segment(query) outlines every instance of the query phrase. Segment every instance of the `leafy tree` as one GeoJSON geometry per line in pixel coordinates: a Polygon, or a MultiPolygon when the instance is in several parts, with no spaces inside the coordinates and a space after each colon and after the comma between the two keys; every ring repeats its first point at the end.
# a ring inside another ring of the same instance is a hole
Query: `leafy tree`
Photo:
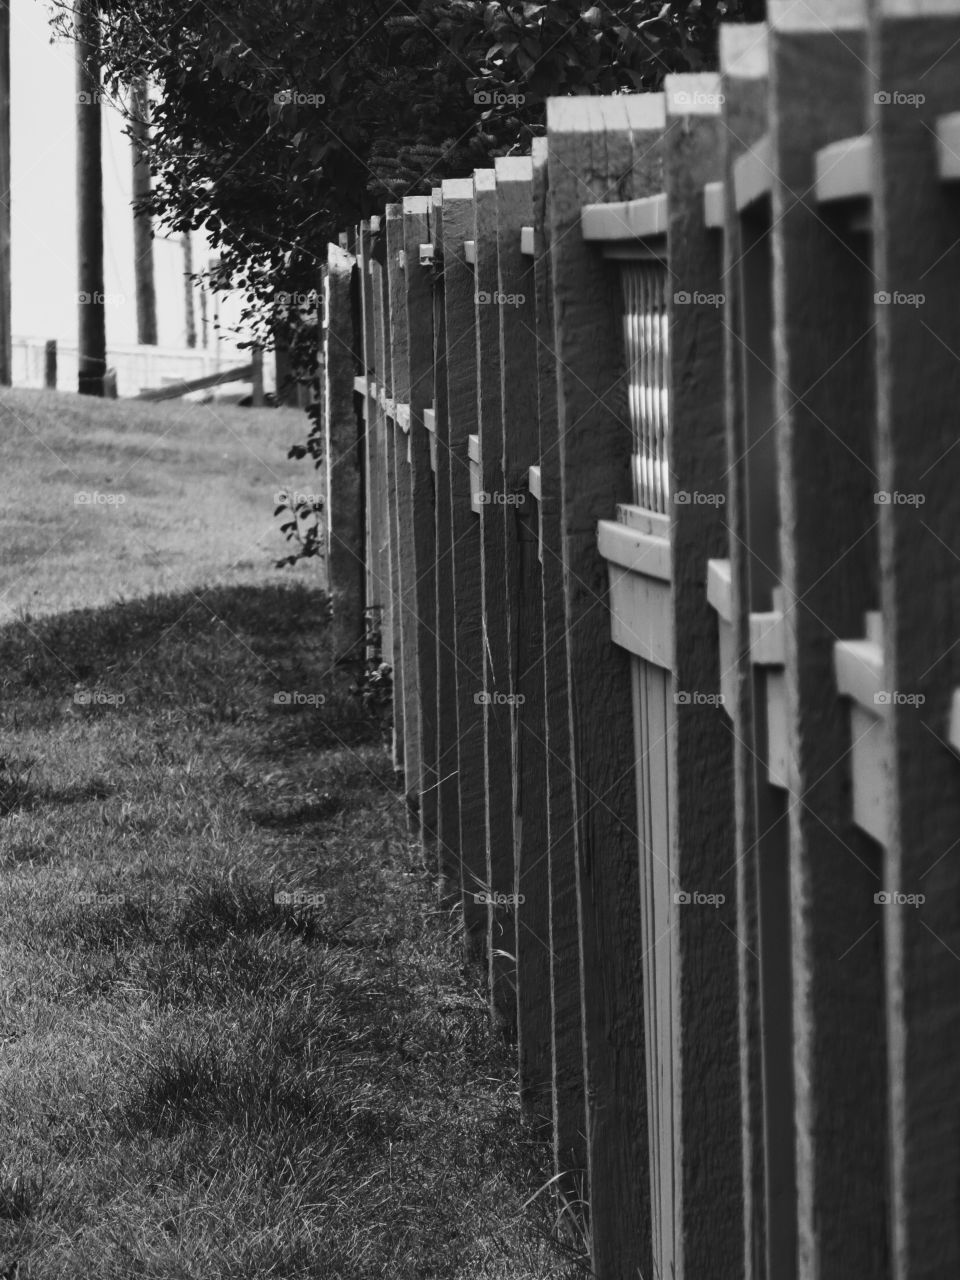
{"type": "MultiPolygon", "coordinates": [[[[610,0],[602,5],[579,0],[348,0],[197,0],[184,9],[179,0],[101,0],[103,79],[121,103],[126,86],[146,77],[155,91],[149,159],[155,180],[149,212],[176,232],[203,226],[220,257],[212,285],[246,290],[245,324],[260,327],[260,340],[287,346],[294,369],[309,374],[316,364],[318,266],[340,231],[408,194],[426,193],[443,178],[464,176],[499,155],[525,150],[543,128],[545,100],[551,95],[630,92],[658,89],[671,71],[707,69],[715,65],[718,22],[762,19],[764,0],[610,0]]],[[[314,429],[291,453],[320,460],[315,405],[314,429]]],[[[59,29],[72,34],[73,0],[57,0],[59,29]]]]}
{"type": "MultiPolygon", "coordinates": [[[[528,148],[531,137],[542,131],[545,99],[550,95],[655,90],[669,71],[712,67],[719,20],[762,17],[762,0],[613,0],[605,5],[572,0],[530,3],[511,0],[220,0],[183,6],[170,0],[101,0],[104,80],[122,99],[123,87],[143,75],[155,86],[150,160],[155,178],[151,212],[177,231],[204,226],[221,259],[217,282],[247,289],[252,318],[283,330],[315,317],[317,265],[340,230],[407,194],[427,192],[444,177],[464,176],[496,155],[528,148]]],[[[70,0],[60,0],[59,25],[71,30],[70,0]]]]}

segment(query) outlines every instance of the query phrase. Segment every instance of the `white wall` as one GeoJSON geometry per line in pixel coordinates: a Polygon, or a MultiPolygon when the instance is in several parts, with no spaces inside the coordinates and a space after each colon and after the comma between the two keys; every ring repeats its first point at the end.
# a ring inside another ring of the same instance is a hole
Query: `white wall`
{"type": "MultiPolygon", "coordinates": [[[[75,342],[77,331],[77,282],[75,172],[75,112],[76,96],[74,46],[68,42],[51,43],[48,6],[32,0],[11,3],[12,260],[12,322],[13,334],[75,342]]],[[[137,341],[133,248],[131,144],[122,132],[126,124],[117,108],[105,100],[102,107],[104,206],[106,321],[108,347],[137,341]]],[[[154,243],[159,345],[176,349],[185,345],[184,257],[179,240],[158,238],[154,243]]],[[[195,270],[205,266],[209,251],[203,235],[194,235],[193,257],[195,270]]],[[[202,342],[199,297],[195,306],[198,343],[202,342]]],[[[224,358],[233,363],[233,343],[224,347],[224,358]]],[[[236,314],[236,305],[226,305],[225,314],[236,314]]]]}

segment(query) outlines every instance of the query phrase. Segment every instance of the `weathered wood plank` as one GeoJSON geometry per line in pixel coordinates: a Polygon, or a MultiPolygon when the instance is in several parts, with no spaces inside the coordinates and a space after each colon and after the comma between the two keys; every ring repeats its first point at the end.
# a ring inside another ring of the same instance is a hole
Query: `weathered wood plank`
{"type": "Polygon", "coordinates": [[[775,413],[781,510],[780,557],[784,604],[790,848],[790,905],[794,1001],[799,1273],[831,1277],[887,1274],[888,1238],[874,1228],[884,1213],[886,1079],[881,914],[872,897],[881,886],[878,850],[855,826],[850,798],[849,723],[837,694],[833,668],[833,642],[859,632],[865,611],[876,606],[877,583],[873,371],[874,280],[867,242],[849,234],[833,212],[818,206],[815,193],[817,150],[863,132],[865,125],[865,15],[837,30],[835,5],[814,1],[806,7],[822,21],[802,31],[782,5],[771,13],[771,163],[776,172],[771,208],[775,342],[775,413]],[[835,1158],[840,1133],[844,1134],[844,1160],[835,1158]]]}
{"type": "Polygon", "coordinates": [[[438,894],[443,901],[463,900],[460,838],[458,728],[453,530],[447,385],[446,318],[442,228],[442,193],[439,187],[432,192],[430,236],[433,253],[434,381],[435,400],[432,454],[435,459],[434,476],[436,515],[435,613],[436,617],[436,729],[438,894]]]}
{"type": "Polygon", "coordinates": [[[326,559],[327,582],[332,612],[332,638],[334,654],[338,659],[362,657],[365,625],[364,517],[361,426],[357,416],[353,385],[355,363],[352,288],[355,258],[332,243],[329,247],[325,277],[324,372],[324,428],[326,559]]]}
{"type": "Polygon", "coordinates": [[[483,683],[474,693],[482,700],[487,882],[493,898],[488,909],[487,951],[492,1015],[512,1037],[516,1032],[516,915],[510,900],[515,891],[511,759],[511,666],[507,628],[508,611],[506,529],[504,518],[504,435],[501,376],[501,304],[499,300],[496,179],[493,168],[474,171],[473,256],[477,377],[477,462],[480,539],[479,567],[483,626],[483,683]]]}
{"type": "Polygon", "coordinates": [[[378,575],[380,530],[378,451],[376,445],[376,404],[372,389],[375,381],[376,339],[371,272],[370,268],[372,235],[369,222],[363,222],[358,230],[357,249],[363,358],[364,479],[365,483],[366,535],[365,549],[367,626],[379,621],[381,588],[378,575]]]}
{"type": "MultiPolygon", "coordinates": [[[[387,261],[386,265],[391,323],[391,392],[395,407],[394,418],[388,422],[394,459],[398,581],[396,595],[399,624],[404,736],[404,793],[408,823],[412,830],[419,830],[419,793],[421,762],[421,720],[417,654],[418,628],[414,597],[416,570],[414,555],[415,520],[410,472],[409,439],[401,423],[401,405],[408,406],[410,397],[409,314],[407,306],[407,274],[404,264],[404,241],[403,208],[400,203],[386,206],[387,261]]],[[[415,325],[420,318],[413,315],[415,325]]]]}
{"type": "Polygon", "coordinates": [[[561,486],[553,302],[547,220],[547,139],[535,139],[533,144],[534,260],[536,299],[540,562],[541,566],[544,733],[546,760],[546,834],[548,857],[552,1100],[555,1172],[564,1175],[564,1191],[573,1202],[587,1199],[586,1121],[582,1037],[583,1026],[576,859],[572,802],[573,776],[570,761],[566,640],[562,566],[561,486]]]}
{"type": "Polygon", "coordinates": [[[396,465],[393,422],[389,404],[392,382],[392,343],[388,277],[386,269],[386,231],[381,231],[376,245],[372,268],[375,314],[377,326],[378,445],[381,461],[381,498],[385,536],[381,565],[381,573],[385,588],[382,633],[383,660],[391,665],[392,673],[392,756],[394,769],[399,775],[403,769],[403,690],[402,645],[399,608],[399,560],[396,492],[396,465]]]}
{"type": "MultiPolygon", "coordinates": [[[[776,1242],[768,1241],[761,970],[760,960],[758,836],[770,828],[757,806],[767,798],[766,787],[758,797],[756,762],[760,752],[756,729],[754,675],[750,651],[751,582],[761,583],[761,569],[750,555],[749,473],[762,451],[749,437],[748,407],[769,424],[773,416],[754,385],[747,387],[751,345],[760,349],[758,332],[765,317],[756,315],[757,300],[754,296],[751,328],[744,323],[743,297],[755,276],[769,293],[768,264],[762,248],[766,225],[762,219],[738,216],[734,186],[734,168],[737,160],[766,130],[768,51],[765,27],[749,24],[720,28],[721,91],[724,95],[724,129],[720,139],[724,170],[725,234],[724,238],[725,350],[725,424],[729,464],[726,511],[728,525],[731,590],[730,643],[736,663],[724,682],[732,695],[724,707],[732,719],[737,860],[734,874],[739,946],[739,1024],[744,1196],[744,1280],[795,1275],[795,1237],[791,1241],[788,1218],[786,1232],[775,1232],[776,1242]]],[[[790,1059],[784,1065],[784,1079],[793,1079],[790,1059]]],[[[792,1169],[792,1143],[785,1155],[792,1169]]],[[[782,1151],[774,1167],[782,1173],[782,1151]]],[[[792,1094],[787,1111],[792,1118],[792,1094]]]]}
{"type": "Polygon", "coordinates": [[[960,1050],[960,859],[960,763],[947,742],[954,691],[960,683],[960,598],[957,557],[960,541],[956,407],[960,390],[957,234],[960,192],[940,181],[933,135],[938,117],[960,109],[960,4],[883,1],[873,14],[870,55],[877,90],[887,98],[873,98],[869,124],[878,154],[875,201],[877,289],[891,300],[877,307],[879,440],[878,491],[891,497],[879,505],[882,621],[886,690],[893,696],[886,725],[890,738],[890,810],[884,890],[926,895],[922,907],[888,905],[883,908],[890,1046],[892,1275],[898,1280],[928,1280],[960,1271],[960,1222],[955,1193],[960,1181],[960,1116],[956,1104],[960,1050]]]}
{"type": "Polygon", "coordinates": [[[724,422],[714,409],[724,394],[724,334],[722,247],[719,237],[704,225],[703,185],[721,179],[722,90],[718,75],[679,75],[666,78],[667,128],[664,143],[664,183],[668,212],[668,251],[670,268],[667,456],[674,496],[670,511],[672,683],[663,684],[669,804],[670,873],[666,909],[674,960],[675,1121],[674,1125],[677,1273],[743,1275],[743,1202],[738,1021],[739,983],[736,900],[728,872],[735,860],[731,726],[719,703],[719,636],[706,593],[707,559],[725,555],[729,544],[725,516],[727,464],[724,422]],[[677,901],[677,891],[725,898],[718,906],[677,901]]]}
{"type": "Polygon", "coordinates": [[[539,460],[538,388],[530,373],[537,365],[535,263],[522,252],[521,230],[533,220],[532,163],[527,157],[496,160],[498,277],[500,329],[499,356],[504,446],[503,463],[504,490],[518,501],[501,505],[500,516],[504,526],[507,642],[509,654],[510,729],[514,874],[519,1076],[521,1097],[529,1115],[545,1121],[551,1117],[550,1003],[544,997],[550,986],[548,849],[547,844],[542,587],[538,547],[538,514],[528,489],[530,468],[539,460]]]}
{"type": "Polygon", "coordinates": [[[579,877],[589,1169],[593,1262],[599,1280],[651,1272],[649,1204],[648,1121],[644,1082],[643,986],[637,844],[629,657],[611,641],[605,602],[607,569],[596,545],[596,525],[631,497],[632,441],[628,423],[620,312],[615,304],[615,271],[579,233],[581,205],[611,199],[631,199],[661,191],[662,95],[602,99],[551,99],[548,103],[548,200],[558,382],[564,578],[575,840],[579,877]]]}
{"type": "Polygon", "coordinates": [[[433,271],[419,265],[419,245],[429,240],[431,199],[424,197],[407,197],[403,203],[403,242],[405,261],[409,372],[409,410],[410,494],[413,516],[412,547],[413,583],[406,602],[415,624],[415,677],[420,720],[419,778],[416,785],[420,832],[428,867],[436,868],[437,814],[437,655],[438,629],[436,611],[436,508],[429,439],[423,414],[432,408],[435,395],[434,382],[433,271]]]}
{"type": "Polygon", "coordinates": [[[473,182],[468,179],[444,180],[441,219],[444,284],[446,370],[446,440],[442,443],[440,417],[438,412],[438,484],[443,449],[450,491],[451,549],[453,569],[457,707],[458,716],[457,761],[460,830],[458,852],[469,958],[486,961],[485,949],[488,929],[486,843],[486,807],[482,702],[484,657],[479,523],[472,510],[470,494],[469,436],[476,433],[478,395],[474,269],[464,257],[464,242],[473,231],[473,182]]]}

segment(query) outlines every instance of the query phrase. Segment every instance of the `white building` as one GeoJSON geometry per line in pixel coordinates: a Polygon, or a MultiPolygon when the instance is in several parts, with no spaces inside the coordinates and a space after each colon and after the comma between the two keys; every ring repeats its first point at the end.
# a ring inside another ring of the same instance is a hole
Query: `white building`
{"type": "MultiPolygon", "coordinates": [[[[76,76],[74,44],[53,37],[47,5],[26,2],[11,5],[11,197],[13,385],[43,386],[45,341],[57,340],[59,388],[76,390],[77,286],[75,147],[76,76]]],[[[115,104],[103,99],[103,179],[106,322],[108,366],[116,368],[120,395],[132,395],[146,387],[248,363],[250,353],[238,350],[229,331],[217,335],[213,321],[218,308],[225,330],[237,319],[240,299],[229,295],[207,300],[208,323],[204,324],[200,289],[192,290],[196,348],[188,348],[184,249],[180,236],[166,237],[158,226],[154,250],[158,346],[137,346],[137,329],[132,200],[132,152],[124,118],[115,104]]],[[[192,235],[193,269],[202,270],[209,257],[209,246],[201,234],[192,235]]]]}

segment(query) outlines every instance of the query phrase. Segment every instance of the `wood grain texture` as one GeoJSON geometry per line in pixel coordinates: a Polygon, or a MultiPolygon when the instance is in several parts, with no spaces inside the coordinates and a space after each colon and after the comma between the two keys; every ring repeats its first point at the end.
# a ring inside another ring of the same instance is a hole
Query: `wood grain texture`
{"type": "Polygon", "coordinates": [[[529,468],[539,461],[537,380],[529,375],[537,366],[535,271],[533,260],[521,253],[521,228],[533,224],[532,162],[522,157],[496,160],[498,289],[501,296],[499,358],[504,449],[503,472],[505,492],[518,498],[516,504],[502,504],[499,515],[503,524],[509,695],[515,700],[510,707],[510,760],[512,775],[513,892],[517,898],[514,938],[516,960],[519,1080],[522,1102],[529,1116],[546,1124],[552,1120],[549,992],[550,984],[549,907],[542,631],[542,587],[538,549],[538,513],[529,493],[529,468]]]}
{"type": "MultiPolygon", "coordinates": [[[[726,708],[732,719],[735,810],[737,816],[735,889],[737,908],[741,1122],[744,1195],[743,1218],[745,1280],[766,1280],[768,1244],[765,1159],[757,836],[767,828],[758,817],[754,676],[750,652],[751,560],[748,554],[749,540],[747,411],[749,403],[745,379],[744,284],[763,229],[738,216],[734,200],[733,172],[736,161],[767,129],[767,41],[765,28],[757,25],[730,26],[720,29],[721,90],[724,95],[724,128],[719,139],[724,173],[725,220],[723,285],[726,325],[724,418],[729,465],[726,506],[732,586],[731,644],[736,667],[726,680],[734,695],[726,708]]],[[[790,1280],[789,1261],[784,1276],[790,1280]]]]}
{"type": "Polygon", "coordinates": [[[474,271],[464,258],[464,241],[471,238],[473,226],[473,183],[469,180],[444,181],[441,226],[443,257],[446,365],[446,438],[444,442],[438,413],[438,484],[443,449],[450,491],[451,547],[453,581],[458,725],[456,746],[460,828],[458,853],[469,957],[487,962],[488,911],[481,899],[487,884],[486,833],[486,806],[482,702],[484,657],[479,523],[471,508],[468,438],[477,431],[477,362],[475,338],[476,313],[474,271]]]}
{"type": "Polygon", "coordinates": [[[517,1015],[515,910],[498,902],[514,894],[514,866],[511,755],[510,659],[507,629],[508,596],[506,577],[506,530],[504,516],[504,432],[501,378],[501,310],[498,281],[497,194],[494,169],[481,169],[474,172],[473,255],[475,318],[475,344],[480,491],[487,499],[479,509],[480,549],[479,568],[483,633],[483,682],[475,692],[484,699],[482,708],[486,825],[486,881],[496,901],[489,906],[487,951],[491,1013],[508,1034],[515,1036],[517,1015]]]}
{"type": "Polygon", "coordinates": [[[552,1106],[555,1172],[564,1175],[563,1186],[572,1199],[587,1199],[586,1115],[584,1086],[581,963],[570,753],[565,616],[563,592],[560,466],[553,300],[547,222],[547,143],[541,138],[533,143],[534,261],[536,316],[538,461],[541,479],[539,509],[543,673],[544,743],[546,770],[546,827],[549,919],[552,1106]]]}
{"type": "MultiPolygon", "coordinates": [[[[411,478],[410,438],[396,417],[389,423],[395,463],[398,583],[397,587],[404,724],[404,794],[409,828],[418,833],[421,765],[421,704],[418,657],[419,628],[416,608],[415,519],[411,478]]],[[[405,245],[403,208],[401,204],[386,205],[387,270],[392,342],[392,398],[396,406],[410,404],[410,351],[409,314],[407,306],[407,271],[401,264],[405,245]]]]}
{"type": "Polygon", "coordinates": [[[794,1006],[799,1272],[824,1277],[888,1274],[884,1187],[886,1086],[881,913],[872,897],[881,886],[876,846],[855,827],[850,799],[849,722],[833,678],[833,642],[861,631],[865,611],[876,607],[877,583],[873,371],[874,282],[867,244],[856,241],[814,201],[815,153],[820,147],[863,131],[865,31],[771,29],[771,161],[774,168],[772,219],[777,443],[781,513],[780,560],[784,592],[785,668],[790,799],[790,889],[794,1006]]]}
{"type": "Polygon", "coordinates": [[[364,516],[361,425],[356,412],[353,387],[355,358],[352,304],[352,282],[356,259],[336,246],[330,244],[327,257],[324,380],[324,443],[326,466],[326,560],[328,588],[332,610],[332,637],[335,657],[355,659],[361,655],[365,630],[364,516]]]}
{"type": "Polygon", "coordinates": [[[430,240],[434,250],[433,285],[434,380],[436,469],[433,475],[436,510],[435,514],[436,724],[437,885],[439,898],[447,903],[460,902],[463,917],[461,874],[458,763],[458,712],[456,678],[455,586],[454,576],[447,385],[445,294],[442,266],[442,191],[436,188],[431,199],[430,240]]]}
{"type": "Polygon", "coordinates": [[[618,502],[630,501],[632,439],[627,415],[625,365],[615,272],[578,233],[582,204],[635,198],[661,190],[662,96],[640,94],[635,98],[551,99],[548,103],[548,218],[553,285],[562,515],[562,537],[575,843],[579,875],[589,1173],[593,1263],[599,1280],[651,1273],[648,1124],[644,1079],[643,987],[629,658],[612,641],[605,598],[607,570],[596,544],[597,521],[614,516],[618,502]]]}
{"type": "Polygon", "coordinates": [[[960,192],[939,182],[931,136],[937,116],[960,109],[960,17],[955,6],[884,6],[891,18],[876,20],[870,44],[875,89],[889,94],[921,92],[925,101],[915,106],[871,101],[878,162],[875,204],[877,288],[892,295],[924,294],[922,306],[894,302],[878,307],[879,490],[923,496],[922,506],[889,503],[879,506],[885,679],[887,690],[926,699],[919,705],[897,702],[890,706],[890,832],[883,888],[926,895],[922,908],[884,907],[890,1036],[893,1277],[926,1280],[960,1270],[960,1114],[957,1073],[960,1056],[960,1010],[957,958],[960,953],[960,762],[947,745],[953,691],[960,686],[960,597],[957,556],[960,548],[956,406],[960,391],[957,230],[960,220],[960,192]],[[945,15],[911,19],[902,15],[910,7],[945,15]]]}
{"type": "Polygon", "coordinates": [[[693,698],[675,702],[674,691],[714,696],[720,693],[719,640],[716,619],[706,596],[707,560],[728,553],[725,507],[727,472],[725,425],[721,411],[725,359],[721,238],[703,225],[703,186],[722,177],[719,78],[678,75],[667,78],[668,115],[664,146],[664,186],[667,197],[669,270],[668,307],[670,341],[668,462],[672,491],[712,496],[713,502],[673,502],[670,507],[673,636],[672,679],[664,688],[669,787],[670,877],[667,906],[675,952],[674,1000],[676,1053],[675,1100],[677,1275],[743,1274],[743,1187],[740,1127],[739,986],[736,895],[733,891],[735,848],[732,733],[722,706],[693,698]],[[678,889],[725,896],[719,907],[675,904],[678,889]],[[715,114],[704,113],[703,100],[716,103],[715,114]]]}

